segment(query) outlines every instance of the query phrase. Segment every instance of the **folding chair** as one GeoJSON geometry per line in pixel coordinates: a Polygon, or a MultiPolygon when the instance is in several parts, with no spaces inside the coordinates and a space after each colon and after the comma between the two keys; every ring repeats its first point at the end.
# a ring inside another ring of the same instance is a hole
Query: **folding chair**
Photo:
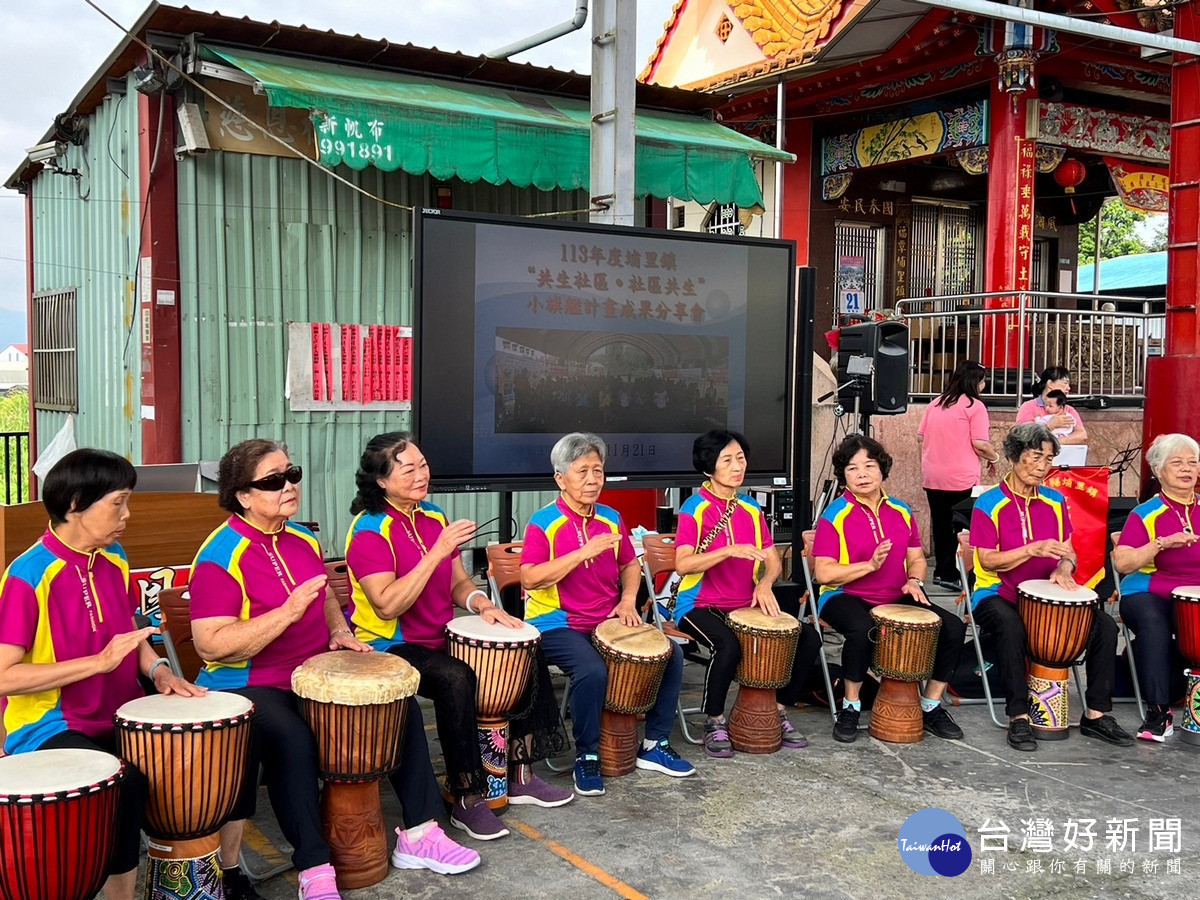
{"type": "MultiPolygon", "coordinates": [[[[815,530],[803,531],[803,548],[801,558],[801,566],[804,577],[808,610],[807,618],[821,638],[819,657],[825,683],[831,716],[835,726],[837,721],[837,710],[825,647],[825,629],[818,615],[817,596],[811,570],[811,555],[813,542],[815,538],[815,530]]],[[[801,616],[804,617],[804,598],[802,598],[801,609],[801,616]]]]}
{"type": "MultiPolygon", "coordinates": [[[[1133,647],[1135,636],[1130,630],[1120,614],[1120,579],[1113,566],[1114,590],[1112,597],[1113,614],[1121,630],[1121,635],[1125,641],[1127,660],[1134,692],[1134,699],[1137,705],[1139,714],[1144,722],[1146,715],[1146,711],[1135,664],[1134,647],[1133,647]]],[[[1110,534],[1111,547],[1114,551],[1118,545],[1121,532],[1117,531],[1110,534]]]]}
{"type": "MultiPolygon", "coordinates": [[[[984,658],[979,629],[972,611],[968,593],[969,577],[974,567],[974,552],[969,543],[969,531],[963,531],[958,534],[957,562],[963,591],[957,602],[963,603],[963,619],[970,629],[971,640],[974,645],[986,704],[993,723],[998,727],[1007,729],[1008,723],[1001,720],[996,713],[995,703],[987,677],[988,664],[984,658]]],[[[1077,692],[1084,711],[1088,711],[1078,661],[1071,666],[1077,692]]],[[[958,700],[960,705],[966,705],[967,701],[958,700]]]]}
{"type": "Polygon", "coordinates": [[[498,604],[511,615],[522,619],[524,612],[523,594],[521,588],[520,560],[523,542],[511,542],[509,543],[489,544],[486,548],[488,581],[493,601],[498,604]],[[510,603],[508,598],[512,596],[514,587],[516,600],[510,603]]]}
{"type": "Polygon", "coordinates": [[[344,558],[325,561],[325,568],[328,581],[327,585],[337,599],[343,612],[347,612],[351,598],[351,592],[348,565],[344,558]]]}
{"type": "MultiPolygon", "coordinates": [[[[194,647],[190,618],[190,596],[187,586],[161,590],[158,597],[163,628],[163,638],[170,666],[176,675],[193,681],[204,664],[194,647]]],[[[291,861],[259,873],[249,864],[243,850],[238,865],[252,883],[261,883],[293,868],[291,861]]]]}
{"type": "MultiPolygon", "coordinates": [[[[663,615],[660,599],[665,599],[669,582],[675,566],[676,534],[646,534],[642,540],[642,569],[648,597],[644,615],[648,612],[653,622],[667,638],[685,648],[685,654],[701,664],[707,665],[707,661],[701,652],[698,643],[663,615]]],[[[683,707],[680,699],[677,703],[677,712],[683,737],[691,744],[701,744],[701,739],[692,735],[686,717],[703,713],[702,707],[683,707]]]]}

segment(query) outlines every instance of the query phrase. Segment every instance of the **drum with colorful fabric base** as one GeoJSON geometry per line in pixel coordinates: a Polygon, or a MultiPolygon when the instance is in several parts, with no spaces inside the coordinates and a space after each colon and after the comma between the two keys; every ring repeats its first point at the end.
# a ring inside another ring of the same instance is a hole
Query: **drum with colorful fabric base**
{"type": "Polygon", "coordinates": [[[1031,724],[1036,738],[1040,740],[1062,740],[1068,738],[1068,685],[1069,669],[1085,650],[1093,625],[1098,596],[1093,590],[1082,586],[1071,591],[1048,580],[1023,581],[1018,587],[1018,609],[1026,632],[1029,660],[1029,696],[1031,724]]]}
{"type": "Polygon", "coordinates": [[[637,717],[653,707],[672,651],[670,641],[654,625],[626,626],[615,619],[609,619],[598,625],[593,635],[593,643],[606,664],[608,673],[605,703],[601,721],[601,734],[599,746],[600,770],[604,776],[620,776],[628,774],[635,769],[638,744],[637,717]]]}
{"type": "Polygon", "coordinates": [[[771,617],[758,608],[747,607],[729,612],[728,625],[740,643],[741,655],[736,674],[739,688],[728,720],[730,741],[736,751],[750,753],[771,753],[780,749],[783,740],[775,691],[789,682],[801,627],[796,618],[785,613],[771,617]]]}
{"type": "Polygon", "coordinates": [[[253,703],[238,694],[212,691],[202,696],[154,695],[132,700],[118,708],[114,718],[120,755],[144,774],[149,782],[145,830],[149,839],[145,898],[154,900],[223,900],[218,856],[220,828],[231,813],[241,791],[248,752],[253,703]]]}
{"type": "Polygon", "coordinates": [[[53,749],[0,757],[0,896],[7,900],[88,900],[96,895],[105,880],[115,837],[120,784],[125,778],[125,764],[114,756],[96,750],[53,749]]]}
{"type": "Polygon", "coordinates": [[[388,837],[385,830],[378,782],[400,765],[400,752],[408,701],[416,692],[421,676],[410,664],[395,655],[377,652],[365,653],[344,650],[316,654],[292,673],[292,689],[300,699],[300,709],[316,738],[323,788],[321,804],[323,835],[330,848],[339,888],[348,889],[366,887],[380,882],[388,873],[388,837]]]}
{"type": "Polygon", "coordinates": [[[476,700],[477,730],[487,787],[486,801],[498,813],[508,807],[508,716],[528,687],[541,638],[538,629],[525,623],[515,628],[486,622],[480,615],[456,617],[446,625],[447,653],[470,666],[476,675],[476,700]]]}
{"type": "Polygon", "coordinates": [[[928,679],[933,669],[941,623],[940,617],[930,609],[902,604],[888,604],[872,607],[870,614],[875,624],[872,668],[881,678],[879,691],[873,705],[868,730],[870,735],[879,740],[895,743],[916,743],[923,739],[923,719],[920,699],[919,682],[928,679]]]}

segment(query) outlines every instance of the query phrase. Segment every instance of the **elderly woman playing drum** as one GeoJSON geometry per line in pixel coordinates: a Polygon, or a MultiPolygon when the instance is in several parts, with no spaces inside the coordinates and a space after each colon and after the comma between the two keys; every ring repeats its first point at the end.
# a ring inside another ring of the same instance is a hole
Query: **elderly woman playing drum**
{"type": "Polygon", "coordinates": [[[920,699],[924,731],[945,739],[960,739],[964,734],[941,704],[942,694],[957,664],[966,630],[958,616],[931,604],[923,589],[927,566],[915,517],[909,505],[888,495],[882,487],[892,468],[892,457],[880,443],[863,435],[850,435],[833,453],[834,474],[846,492],[830,504],[819,519],[812,549],[814,577],[822,584],[817,608],[822,619],[846,638],[842,653],[845,695],[833,732],[834,739],[846,743],[856,740],[861,707],[860,690],[871,660],[873,627],[872,607],[890,603],[918,607],[935,612],[940,622],[932,672],[920,699]]]}
{"type": "MultiPolygon", "coordinates": [[[[330,848],[323,837],[318,801],[318,754],[314,734],[299,712],[299,702],[291,688],[293,671],[311,657],[333,649],[372,652],[352,635],[336,598],[326,588],[325,568],[317,541],[309,530],[289,520],[297,513],[302,469],[292,464],[284,444],[255,438],[232,447],[220,461],[218,475],[219,503],[232,514],[203,544],[194,560],[190,587],[193,636],[197,651],[208,663],[197,682],[206,686],[239,693],[254,702],[253,749],[243,792],[233,816],[241,821],[254,815],[259,760],[280,828],[293,848],[302,900],[327,900],[338,897],[330,848]]],[[[433,820],[441,805],[417,704],[409,703],[402,752],[403,765],[391,779],[401,799],[408,832],[401,832],[393,864],[411,869],[420,865],[442,874],[467,870],[479,863],[478,855],[451,842],[433,820]]],[[[233,842],[222,842],[222,859],[236,861],[238,848],[233,842]]]]}
{"type": "MultiPolygon", "coordinates": [[[[526,619],[542,633],[542,646],[548,660],[562,669],[570,680],[572,725],[576,746],[575,791],[582,795],[599,795],[606,792],[598,756],[601,734],[601,715],[608,683],[608,668],[591,639],[598,626],[615,617],[624,627],[642,624],[636,606],[642,573],[626,528],[616,510],[597,502],[604,485],[606,447],[601,437],[578,432],[565,435],[552,447],[550,459],[561,494],[557,500],[534,513],[526,529],[521,562],[521,583],[527,594],[526,619]]],[[[669,741],[682,679],[683,653],[673,641],[653,706],[646,712],[645,736],[635,762],[636,767],[679,777],[695,774],[694,767],[674,751],[669,741]]]]}
{"type": "MultiPolygon", "coordinates": [[[[491,840],[509,833],[483,798],[488,786],[477,738],[476,674],[468,664],[446,654],[446,628],[457,607],[515,632],[528,626],[504,612],[473,584],[463,565],[458,547],[475,534],[475,524],[467,519],[450,522],[440,508],[428,501],[431,468],[418,446],[405,433],[391,432],[372,437],[363,452],[356,478],[358,490],[350,511],[357,514],[348,531],[346,551],[352,586],[351,620],[359,638],[376,648],[402,657],[422,674],[418,692],[433,701],[451,791],[456,799],[449,821],[478,840],[491,840]]],[[[556,808],[572,799],[572,792],[551,785],[532,773],[530,763],[564,750],[566,741],[546,666],[540,661],[512,720],[508,748],[512,758],[507,802],[556,808]]]]}
{"type": "Polygon", "coordinates": [[[1121,575],[1121,616],[1137,637],[1135,660],[1140,686],[1148,708],[1137,738],[1160,742],[1174,733],[1169,691],[1170,661],[1173,655],[1171,637],[1176,628],[1172,594],[1182,587],[1200,585],[1200,514],[1196,509],[1196,486],[1200,460],[1200,447],[1194,439],[1184,434],[1165,434],[1155,439],[1146,455],[1147,464],[1162,486],[1160,491],[1130,513],[1113,554],[1114,566],[1121,575]]]}
{"type": "MultiPolygon", "coordinates": [[[[674,567],[682,578],[674,612],[681,629],[708,648],[710,656],[702,706],[706,715],[703,744],[706,755],[726,759],[734,754],[724,713],[728,692],[742,655],[741,644],[726,620],[729,612],[753,606],[776,618],[781,611],[771,588],[781,574],[781,563],[763,512],[755,500],[739,492],[747,467],[748,443],[740,433],[714,429],[694,440],[692,465],[709,479],[680,507],[674,567]]],[[[820,648],[820,637],[811,625],[805,624],[801,631],[787,687],[777,690],[777,701],[794,702],[820,648]]],[[[803,748],[808,744],[787,717],[782,702],[778,702],[782,746],[803,748]]]]}
{"type": "MultiPolygon", "coordinates": [[[[42,500],[51,521],[42,537],[8,566],[0,590],[0,694],[4,695],[5,753],[13,754],[52,749],[91,749],[117,755],[113,718],[119,706],[144,694],[138,675],[150,680],[159,694],[202,695],[205,691],[175,676],[147,642],[156,628],[136,628],[128,587],[129,568],[119,540],[130,514],[130,498],[137,474],[127,459],[106,451],[80,448],[68,454],[51,469],[42,485],[42,500]]],[[[145,776],[128,763],[120,794],[117,832],[104,891],[108,900],[130,900],[134,897],[145,803],[149,788],[145,776]]],[[[68,852],[60,864],[73,865],[68,852]]]]}
{"type": "MultiPolygon", "coordinates": [[[[1003,451],[1013,467],[1000,484],[978,497],[972,513],[970,542],[975,551],[976,583],[971,602],[978,624],[996,637],[999,670],[1009,718],[1008,742],[1015,750],[1036,751],[1026,682],[1027,634],[1017,607],[1018,586],[1030,579],[1045,579],[1069,592],[1080,589],[1074,578],[1077,557],[1071,541],[1072,524],[1064,495],[1042,484],[1061,445],[1045,425],[1030,423],[1015,426],[1004,439],[1003,451]]],[[[1111,715],[1117,628],[1111,616],[1096,608],[1087,645],[1087,710],[1080,724],[1081,734],[1121,746],[1134,742],[1111,715]]]]}

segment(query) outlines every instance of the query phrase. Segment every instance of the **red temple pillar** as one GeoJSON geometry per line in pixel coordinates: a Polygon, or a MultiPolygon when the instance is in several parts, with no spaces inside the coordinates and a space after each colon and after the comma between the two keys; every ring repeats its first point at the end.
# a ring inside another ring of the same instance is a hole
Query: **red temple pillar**
{"type": "MultiPolygon", "coordinates": [[[[1008,93],[993,82],[989,104],[990,134],[984,292],[989,293],[1017,292],[1029,289],[1030,281],[1034,195],[1033,188],[1035,141],[1027,139],[1026,130],[1028,105],[1025,92],[1008,93]]],[[[991,316],[986,321],[982,338],[982,364],[987,368],[1015,370],[1021,361],[1019,350],[1019,317],[1015,315],[991,316]]],[[[984,305],[988,309],[1017,308],[1019,298],[1014,294],[987,298],[984,305]]]]}
{"type": "Polygon", "coordinates": [[[796,118],[787,121],[784,148],[798,157],[795,163],[783,166],[784,179],[781,238],[795,241],[797,246],[797,265],[804,266],[809,264],[809,244],[813,167],[812,158],[813,140],[811,119],[796,118]]]}
{"type": "MultiPolygon", "coordinates": [[[[1200,321],[1197,310],[1200,287],[1200,164],[1200,59],[1176,54],[1173,66],[1171,111],[1170,194],[1168,232],[1168,265],[1166,307],[1166,340],[1163,357],[1148,360],[1145,414],[1143,424],[1143,447],[1161,433],[1182,432],[1200,438],[1200,362],[1200,321]]],[[[1174,9],[1174,35],[1180,39],[1200,41],[1200,11],[1195,4],[1184,4],[1174,9]]]]}

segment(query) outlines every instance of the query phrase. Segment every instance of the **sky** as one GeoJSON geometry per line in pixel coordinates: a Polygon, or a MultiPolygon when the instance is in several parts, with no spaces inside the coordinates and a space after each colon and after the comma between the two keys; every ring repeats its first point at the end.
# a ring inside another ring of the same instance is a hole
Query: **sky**
{"type": "MultiPolygon", "coordinates": [[[[6,179],[24,160],[25,148],[40,142],[58,112],[62,112],[121,39],[123,34],[83,0],[6,0],[0,7],[0,99],[0,182],[6,179]]],[[[404,0],[390,5],[373,0],[272,0],[189,0],[190,8],[294,25],[432,47],[476,55],[504,46],[573,17],[575,0],[404,0]]],[[[24,200],[17,192],[0,188],[0,346],[23,339],[26,292],[24,200]]],[[[590,71],[590,18],[582,30],[512,58],[516,61],[584,72],[590,71]]],[[[638,0],[637,59],[639,71],[646,62],[672,10],[674,0],[638,0]]],[[[124,27],[132,25],[148,5],[144,0],[93,0],[124,27]]]]}

